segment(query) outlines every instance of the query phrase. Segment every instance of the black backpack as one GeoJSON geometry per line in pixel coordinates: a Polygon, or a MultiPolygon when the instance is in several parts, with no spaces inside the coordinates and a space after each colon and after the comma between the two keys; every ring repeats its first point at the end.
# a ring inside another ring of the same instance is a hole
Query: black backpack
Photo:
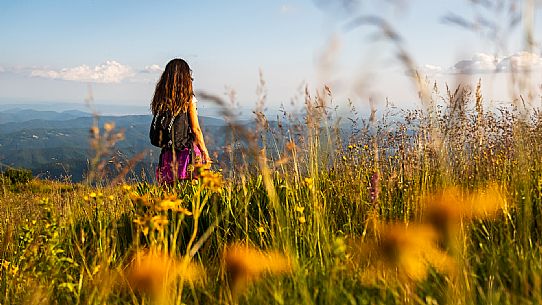
{"type": "Polygon", "coordinates": [[[173,116],[170,112],[159,113],[154,116],[150,128],[149,136],[152,145],[163,148],[173,148],[177,149],[192,148],[193,136],[189,121],[188,111],[184,112],[179,112],[173,116]]]}

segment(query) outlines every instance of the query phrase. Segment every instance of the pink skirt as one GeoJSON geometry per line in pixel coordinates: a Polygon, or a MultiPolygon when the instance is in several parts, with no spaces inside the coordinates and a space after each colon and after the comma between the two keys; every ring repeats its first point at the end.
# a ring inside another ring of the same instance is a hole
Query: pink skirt
{"type": "MultiPolygon", "coordinates": [[[[194,169],[189,166],[194,164],[192,157],[192,153],[188,147],[182,150],[175,150],[175,160],[173,150],[164,148],[161,152],[159,164],[156,170],[156,180],[162,184],[171,184],[178,180],[186,180],[196,178],[192,171],[194,169]]],[[[193,147],[193,154],[195,158],[201,159],[201,152],[195,144],[193,147]]]]}

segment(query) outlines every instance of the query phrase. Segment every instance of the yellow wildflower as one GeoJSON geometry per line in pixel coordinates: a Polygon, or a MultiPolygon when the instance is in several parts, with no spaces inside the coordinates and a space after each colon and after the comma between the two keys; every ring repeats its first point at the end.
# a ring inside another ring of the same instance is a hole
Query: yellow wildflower
{"type": "Polygon", "coordinates": [[[115,127],[115,123],[113,122],[106,122],[104,125],[104,129],[107,133],[108,132],[112,131],[115,127]]]}
{"type": "Polygon", "coordinates": [[[192,283],[203,283],[205,279],[205,271],[201,266],[189,261],[184,260],[180,260],[172,256],[155,249],[143,250],[136,253],[125,272],[129,284],[132,289],[136,291],[149,294],[155,297],[164,297],[170,287],[175,284],[177,278],[181,278],[185,281],[192,283]]]}
{"type": "Polygon", "coordinates": [[[307,177],[305,178],[304,179],[304,183],[307,187],[312,188],[313,184],[313,178],[307,177]]]}
{"type": "Polygon", "coordinates": [[[190,211],[185,208],[181,206],[182,202],[180,199],[165,199],[160,202],[158,206],[158,210],[164,211],[171,210],[175,212],[179,212],[188,216],[193,215],[190,211]]]}
{"type": "Polygon", "coordinates": [[[361,280],[368,284],[373,284],[380,279],[392,282],[397,281],[402,282],[409,281],[418,282],[423,280],[427,277],[430,265],[445,273],[455,273],[455,261],[437,246],[437,234],[430,226],[414,225],[407,226],[400,224],[376,225],[376,226],[375,239],[367,242],[356,242],[350,252],[354,263],[358,263],[362,266],[367,266],[362,273],[361,280]]]}
{"type": "Polygon", "coordinates": [[[10,262],[6,260],[2,260],[2,267],[7,270],[9,268],[10,264],[10,262]]]}
{"type": "Polygon", "coordinates": [[[230,283],[230,287],[236,295],[240,292],[252,282],[259,279],[265,273],[281,274],[291,272],[292,266],[289,257],[277,251],[263,251],[247,245],[239,244],[234,244],[227,247],[224,252],[224,267],[230,283]]]}

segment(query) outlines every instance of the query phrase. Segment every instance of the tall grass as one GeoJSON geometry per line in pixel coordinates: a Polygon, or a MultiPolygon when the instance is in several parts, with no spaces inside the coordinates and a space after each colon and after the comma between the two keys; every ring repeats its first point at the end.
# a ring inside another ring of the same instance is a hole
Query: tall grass
{"type": "Polygon", "coordinates": [[[480,304],[537,304],[542,301],[541,216],[542,176],[541,116],[538,110],[525,114],[513,108],[485,109],[479,83],[472,89],[461,87],[441,93],[437,86],[427,98],[434,107],[417,110],[388,109],[363,120],[353,116],[350,135],[345,136],[345,127],[330,106],[331,93],[327,88],[312,96],[307,89],[303,117],[285,114],[274,127],[259,109],[254,131],[232,123],[231,159],[221,173],[199,168],[201,178],[167,187],[145,183],[94,186],[35,180],[21,184],[2,179],[0,271],[0,304],[151,304],[480,304]]]}

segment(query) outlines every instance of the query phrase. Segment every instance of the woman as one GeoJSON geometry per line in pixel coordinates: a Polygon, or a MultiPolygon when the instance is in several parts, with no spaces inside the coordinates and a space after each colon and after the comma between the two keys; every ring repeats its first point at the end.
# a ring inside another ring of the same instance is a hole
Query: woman
{"type": "Polygon", "coordinates": [[[182,59],[173,59],[167,65],[157,84],[151,104],[151,110],[154,116],[150,134],[152,144],[162,148],[158,167],[156,171],[157,182],[170,184],[179,179],[188,179],[192,178],[189,165],[199,159],[205,163],[211,161],[198,120],[196,105],[197,101],[193,93],[191,71],[189,65],[182,59]],[[156,139],[156,129],[160,131],[159,139],[156,139]]]}

